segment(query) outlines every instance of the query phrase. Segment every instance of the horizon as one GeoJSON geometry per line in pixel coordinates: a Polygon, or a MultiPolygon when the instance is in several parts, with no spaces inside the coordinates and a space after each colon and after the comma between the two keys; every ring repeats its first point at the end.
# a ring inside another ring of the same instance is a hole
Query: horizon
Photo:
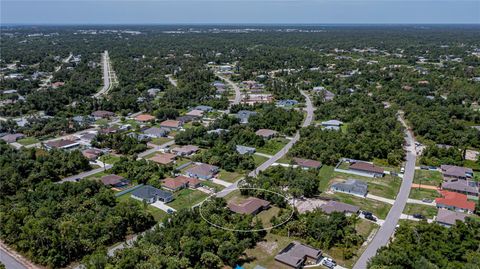
{"type": "Polygon", "coordinates": [[[98,1],[82,0],[61,1],[55,0],[40,0],[36,1],[26,0],[5,0],[1,2],[1,10],[0,25],[180,25],[273,25],[316,25],[320,24],[375,25],[416,25],[471,24],[475,25],[480,24],[480,1],[462,0],[458,1],[448,0],[433,1],[429,0],[414,1],[408,0],[342,0],[338,1],[326,0],[268,0],[250,1],[228,0],[224,1],[214,0],[143,0],[139,1],[123,0],[102,0],[98,1]]]}

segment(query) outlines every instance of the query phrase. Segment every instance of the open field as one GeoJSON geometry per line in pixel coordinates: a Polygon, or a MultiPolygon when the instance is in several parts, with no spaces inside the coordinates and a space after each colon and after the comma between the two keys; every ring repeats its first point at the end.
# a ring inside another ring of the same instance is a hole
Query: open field
{"type": "Polygon", "coordinates": [[[40,142],[37,138],[31,137],[28,137],[21,139],[17,141],[20,144],[24,146],[30,145],[33,144],[40,142]]]}
{"type": "Polygon", "coordinates": [[[115,156],[110,154],[108,154],[100,156],[99,160],[105,163],[110,164],[114,164],[120,160],[120,158],[119,156],[115,156]]]}
{"type": "MultiPolygon", "coordinates": [[[[150,213],[151,213],[155,220],[158,222],[160,221],[168,215],[167,213],[153,206],[149,205],[148,204],[145,210],[150,213]]],[[[131,193],[128,193],[121,196],[117,197],[117,201],[121,202],[122,201],[129,200],[133,201],[137,203],[142,207],[144,207],[144,204],[140,201],[134,199],[130,197],[131,193]]]]}
{"type": "Polygon", "coordinates": [[[176,209],[176,210],[180,210],[186,208],[190,208],[194,205],[204,200],[208,195],[205,193],[198,190],[186,189],[184,189],[174,193],[174,200],[168,204],[170,206],[176,209]]]}
{"type": "Polygon", "coordinates": [[[443,181],[442,175],[440,172],[436,171],[423,170],[419,169],[421,170],[415,170],[414,180],[413,182],[418,184],[422,184],[436,186],[440,186],[443,181]]]}
{"type": "Polygon", "coordinates": [[[424,199],[432,199],[432,200],[440,196],[438,192],[439,191],[426,189],[420,188],[412,188],[410,191],[410,193],[409,198],[421,200],[424,199]]]}
{"type": "Polygon", "coordinates": [[[266,154],[271,155],[273,155],[283,148],[289,141],[288,139],[282,138],[273,138],[265,142],[265,146],[256,149],[257,152],[266,154]]]}
{"type": "Polygon", "coordinates": [[[166,137],[158,137],[160,138],[155,138],[150,141],[152,143],[156,145],[161,145],[168,142],[172,141],[173,139],[166,137]]]}
{"type": "Polygon", "coordinates": [[[407,203],[403,212],[405,214],[411,215],[416,214],[421,214],[426,217],[431,219],[435,216],[437,215],[438,210],[436,207],[432,206],[423,205],[417,204],[409,204],[407,203]]]}
{"type": "Polygon", "coordinates": [[[242,177],[243,177],[243,175],[239,173],[235,172],[230,172],[223,170],[222,170],[217,174],[217,178],[228,182],[232,183],[236,181],[242,177]]]}
{"type": "Polygon", "coordinates": [[[254,155],[251,157],[253,157],[255,164],[256,167],[268,160],[268,158],[263,156],[258,155],[254,155]]]}

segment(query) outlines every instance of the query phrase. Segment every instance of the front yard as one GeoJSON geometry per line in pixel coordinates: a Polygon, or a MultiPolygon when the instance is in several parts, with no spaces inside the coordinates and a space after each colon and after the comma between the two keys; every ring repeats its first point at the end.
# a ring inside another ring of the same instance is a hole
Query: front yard
{"type": "Polygon", "coordinates": [[[434,186],[440,186],[443,181],[443,179],[442,174],[438,171],[434,171],[426,170],[418,169],[420,170],[415,170],[414,180],[413,182],[417,184],[431,185],[434,186]]]}
{"type": "Polygon", "coordinates": [[[223,170],[219,170],[221,171],[217,174],[217,178],[228,182],[233,183],[237,181],[239,179],[243,177],[243,175],[239,173],[235,172],[230,172],[223,170]]]}
{"type": "Polygon", "coordinates": [[[263,146],[255,149],[257,152],[269,155],[273,155],[275,154],[285,146],[289,141],[288,139],[282,138],[273,138],[265,142],[267,143],[263,146]]]}
{"type": "Polygon", "coordinates": [[[420,214],[430,219],[437,215],[438,210],[436,207],[432,206],[417,204],[411,204],[407,203],[403,212],[404,214],[411,215],[416,214],[420,214]]]}
{"type": "Polygon", "coordinates": [[[171,202],[167,204],[177,210],[179,210],[189,208],[203,201],[208,195],[205,193],[198,190],[186,189],[184,189],[174,193],[174,200],[171,202]]]}

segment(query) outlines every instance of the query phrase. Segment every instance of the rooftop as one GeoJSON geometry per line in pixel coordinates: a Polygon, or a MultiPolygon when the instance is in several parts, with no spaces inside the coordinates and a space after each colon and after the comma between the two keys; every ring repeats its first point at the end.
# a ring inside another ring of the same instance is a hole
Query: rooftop
{"type": "Polygon", "coordinates": [[[442,204],[448,206],[450,206],[461,209],[466,209],[470,211],[474,211],[475,207],[475,202],[469,201],[468,202],[467,195],[454,192],[452,192],[443,190],[439,192],[443,195],[443,197],[435,199],[436,204],[442,204]]]}
{"type": "Polygon", "coordinates": [[[318,259],[322,254],[321,250],[313,248],[309,246],[296,242],[292,242],[277,255],[275,256],[275,260],[291,266],[295,268],[299,267],[303,263],[304,259],[308,257],[314,259],[318,259]]]}
{"type": "Polygon", "coordinates": [[[229,202],[228,204],[228,208],[232,211],[236,213],[243,214],[251,214],[262,208],[266,207],[270,205],[270,202],[254,197],[250,197],[243,201],[242,203],[238,204],[234,202],[229,202]]]}
{"type": "Polygon", "coordinates": [[[121,176],[113,174],[108,175],[104,176],[101,178],[101,182],[105,185],[107,186],[110,185],[115,185],[121,183],[125,178],[121,176]]]}
{"type": "Polygon", "coordinates": [[[165,153],[160,153],[162,154],[157,154],[149,159],[149,160],[153,161],[157,163],[166,165],[172,163],[174,160],[176,156],[175,154],[165,153]]]}
{"type": "Polygon", "coordinates": [[[469,215],[462,213],[444,209],[439,209],[438,212],[436,219],[437,222],[445,223],[446,224],[453,225],[455,224],[457,220],[464,222],[465,218],[469,215]]]}
{"type": "Polygon", "coordinates": [[[143,122],[147,122],[150,121],[155,120],[155,117],[149,114],[141,114],[137,116],[136,115],[135,120],[143,122]]]}
{"type": "Polygon", "coordinates": [[[180,121],[172,120],[166,120],[162,122],[161,121],[160,126],[164,127],[173,128],[179,128],[181,125],[180,121]]]}
{"type": "Polygon", "coordinates": [[[270,137],[275,135],[279,132],[269,129],[260,129],[256,131],[256,135],[264,137],[270,137]]]}
{"type": "Polygon", "coordinates": [[[314,168],[319,168],[322,166],[321,162],[315,160],[299,158],[293,158],[294,162],[298,165],[303,167],[314,168]]]}
{"type": "Polygon", "coordinates": [[[365,171],[375,173],[384,173],[384,169],[376,166],[373,164],[365,162],[359,162],[361,161],[353,163],[349,166],[349,169],[365,171]]]}

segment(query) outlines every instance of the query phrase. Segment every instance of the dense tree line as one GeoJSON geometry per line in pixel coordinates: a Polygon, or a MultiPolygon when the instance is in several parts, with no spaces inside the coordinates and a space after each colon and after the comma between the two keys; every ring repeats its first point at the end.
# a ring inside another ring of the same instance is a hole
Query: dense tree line
{"type": "Polygon", "coordinates": [[[141,152],[147,150],[146,141],[139,141],[137,138],[128,136],[128,135],[120,133],[115,134],[98,134],[92,141],[92,146],[100,148],[109,148],[114,150],[118,153],[123,154],[133,154],[141,152]]]}
{"type": "Polygon", "coordinates": [[[378,269],[382,268],[386,269],[403,268],[409,269],[420,268],[478,268],[480,261],[479,244],[480,246],[480,221],[468,218],[465,223],[459,222],[451,228],[446,228],[437,224],[429,224],[425,222],[421,222],[417,224],[409,223],[402,224],[397,230],[395,234],[395,239],[386,247],[382,247],[376,256],[371,259],[368,264],[368,268],[373,269],[378,269]]]}
{"type": "Polygon", "coordinates": [[[132,180],[140,184],[147,184],[159,187],[161,186],[161,179],[165,178],[168,172],[170,172],[171,168],[152,162],[148,161],[144,159],[136,160],[135,156],[131,157],[121,157],[119,161],[115,163],[113,167],[109,170],[111,173],[124,175],[126,179],[132,180]]]}
{"type": "Polygon", "coordinates": [[[196,155],[192,158],[196,161],[207,163],[218,166],[228,171],[235,171],[236,169],[247,170],[252,170],[255,166],[253,158],[250,154],[246,154],[242,155],[236,151],[236,145],[231,143],[228,144],[216,143],[213,147],[196,155]]]}

